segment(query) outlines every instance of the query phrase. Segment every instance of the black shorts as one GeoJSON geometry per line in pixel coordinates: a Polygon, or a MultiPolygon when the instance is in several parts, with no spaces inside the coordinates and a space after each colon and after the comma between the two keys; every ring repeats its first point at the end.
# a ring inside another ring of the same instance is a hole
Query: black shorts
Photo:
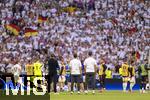
{"type": "Polygon", "coordinates": [[[70,76],[66,76],[66,80],[67,84],[69,82],[71,82],[71,74],[70,76]]]}
{"type": "Polygon", "coordinates": [[[106,75],[99,75],[99,78],[100,82],[104,82],[105,80],[106,75]]]}
{"type": "Polygon", "coordinates": [[[80,83],[81,81],[81,75],[71,75],[71,82],[74,83],[80,83]]]}
{"type": "Polygon", "coordinates": [[[83,83],[83,76],[81,74],[80,79],[80,83],[83,83]]]}
{"type": "Polygon", "coordinates": [[[141,82],[147,82],[148,76],[146,74],[145,76],[141,76],[141,82]]]}

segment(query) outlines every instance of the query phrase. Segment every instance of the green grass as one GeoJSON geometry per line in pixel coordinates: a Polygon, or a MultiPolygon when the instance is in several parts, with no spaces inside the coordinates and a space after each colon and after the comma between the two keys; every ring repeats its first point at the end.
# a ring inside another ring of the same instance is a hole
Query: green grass
{"type": "Polygon", "coordinates": [[[87,95],[83,93],[79,95],[76,93],[72,94],[72,95],[69,93],[60,93],[59,95],[51,93],[50,98],[50,100],[150,100],[150,93],[144,94],[140,94],[139,91],[136,91],[132,93],[124,93],[121,91],[105,91],[107,92],[99,93],[98,92],[94,95],[91,93],[90,93],[87,95]]]}
{"type": "MultiPolygon", "coordinates": [[[[0,90],[0,100],[50,100],[50,95],[47,93],[45,95],[42,95],[42,96],[39,95],[38,96],[33,94],[33,92],[31,91],[31,95],[26,95],[26,92],[25,92],[25,95],[21,95],[20,93],[17,94],[17,95],[13,95],[12,92],[10,92],[10,95],[6,95],[6,91],[2,91],[2,90],[0,90]]],[[[20,91],[19,92],[20,92],[20,91]]]]}
{"type": "MultiPolygon", "coordinates": [[[[98,90],[94,96],[92,93],[88,93],[87,95],[83,93],[82,92],[79,96],[77,93],[72,94],[72,95],[68,92],[64,92],[57,95],[57,94],[52,93],[49,95],[47,94],[43,96],[36,96],[32,94],[33,95],[27,96],[23,96],[19,95],[15,96],[11,95],[10,96],[2,95],[3,93],[0,94],[0,100],[150,100],[150,90],[149,93],[145,94],[140,94],[139,91],[135,91],[132,93],[124,93],[121,91],[108,91],[101,93],[99,93],[98,90]]],[[[2,92],[1,90],[0,92],[2,92]]]]}

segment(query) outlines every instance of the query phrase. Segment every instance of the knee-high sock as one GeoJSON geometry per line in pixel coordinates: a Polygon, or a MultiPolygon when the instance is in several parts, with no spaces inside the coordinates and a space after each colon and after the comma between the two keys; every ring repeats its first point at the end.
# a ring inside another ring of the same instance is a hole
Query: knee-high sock
{"type": "Polygon", "coordinates": [[[142,83],[142,91],[144,88],[144,83],[142,83]]]}
{"type": "Polygon", "coordinates": [[[125,91],[127,87],[127,82],[124,82],[123,85],[123,90],[125,91]]]}
{"type": "Polygon", "coordinates": [[[143,85],[143,83],[140,83],[140,88],[142,91],[143,85]]]}
{"type": "Polygon", "coordinates": [[[130,89],[132,92],[133,87],[135,84],[136,83],[132,82],[130,84],[130,89]]]}
{"type": "Polygon", "coordinates": [[[143,83],[143,87],[145,91],[146,89],[146,83],[143,83]]]}

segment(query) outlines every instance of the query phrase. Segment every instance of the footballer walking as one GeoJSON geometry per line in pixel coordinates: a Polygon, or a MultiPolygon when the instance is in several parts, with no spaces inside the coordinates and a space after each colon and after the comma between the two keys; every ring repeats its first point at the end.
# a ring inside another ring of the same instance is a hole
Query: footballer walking
{"type": "Polygon", "coordinates": [[[16,60],[16,64],[12,67],[12,70],[11,68],[13,75],[14,73],[14,78],[15,84],[16,86],[19,82],[19,84],[22,84],[22,79],[20,78],[21,72],[21,65],[18,60],[17,62],[16,60]]]}
{"type": "Polygon", "coordinates": [[[123,92],[126,92],[128,80],[129,78],[129,66],[127,62],[127,59],[125,57],[124,62],[121,67],[121,72],[123,84],[122,83],[123,87],[123,92]]]}
{"type": "Polygon", "coordinates": [[[138,73],[141,79],[140,80],[140,84],[141,82],[140,87],[140,93],[147,93],[146,90],[146,85],[148,82],[148,69],[149,71],[147,59],[145,59],[144,63],[140,65],[138,69],[138,73]]]}
{"type": "Polygon", "coordinates": [[[129,67],[129,78],[130,86],[130,90],[129,90],[131,93],[136,82],[135,79],[135,69],[134,62],[132,61],[129,67]]]}
{"type": "Polygon", "coordinates": [[[107,67],[104,60],[100,60],[100,67],[98,72],[99,76],[100,84],[101,88],[100,92],[104,92],[102,91],[105,90],[105,85],[106,71],[107,67]]]}

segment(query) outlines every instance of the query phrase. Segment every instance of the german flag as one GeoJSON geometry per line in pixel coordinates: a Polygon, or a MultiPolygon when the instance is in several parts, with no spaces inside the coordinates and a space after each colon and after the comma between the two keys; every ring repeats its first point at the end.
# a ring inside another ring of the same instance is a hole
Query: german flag
{"type": "Polygon", "coordinates": [[[8,24],[7,26],[6,24],[6,29],[10,31],[15,35],[19,35],[20,29],[20,27],[14,24],[8,24]]]}
{"type": "Polygon", "coordinates": [[[33,28],[26,28],[25,31],[25,35],[26,37],[35,36],[38,34],[38,31],[36,30],[31,29],[33,28]]]}
{"type": "Polygon", "coordinates": [[[42,23],[47,21],[48,19],[48,17],[44,17],[40,15],[38,17],[38,23],[42,23]]]}
{"type": "Polygon", "coordinates": [[[135,27],[131,27],[133,28],[129,28],[128,31],[130,35],[132,35],[139,30],[135,27]]]}
{"type": "Polygon", "coordinates": [[[118,23],[117,19],[113,18],[111,18],[111,21],[113,25],[117,25],[118,23]]]}
{"type": "Polygon", "coordinates": [[[138,51],[133,51],[132,54],[132,60],[135,61],[139,60],[141,55],[140,54],[138,51]]]}
{"type": "Polygon", "coordinates": [[[140,54],[137,50],[135,53],[135,56],[136,60],[140,59],[140,54]]]}

